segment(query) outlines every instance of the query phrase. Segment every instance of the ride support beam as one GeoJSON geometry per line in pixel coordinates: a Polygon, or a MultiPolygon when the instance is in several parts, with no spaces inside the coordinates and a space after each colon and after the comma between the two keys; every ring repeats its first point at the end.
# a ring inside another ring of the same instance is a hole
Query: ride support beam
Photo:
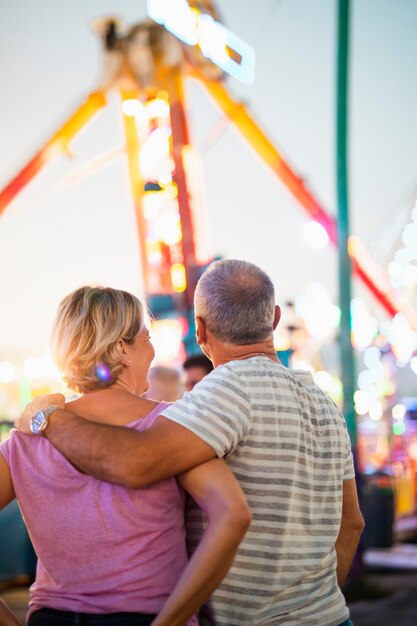
{"type": "Polygon", "coordinates": [[[62,153],[68,151],[69,144],[75,136],[93,116],[96,112],[106,105],[106,99],[104,93],[100,92],[93,92],[88,96],[86,100],[67,122],[61,127],[45,145],[29,162],[6,186],[0,193],[0,215],[17,195],[34,177],[44,166],[62,153]]]}
{"type": "Polygon", "coordinates": [[[337,244],[337,229],[335,219],[326,212],[308,189],[301,178],[291,168],[249,113],[244,104],[236,101],[227,89],[223,82],[209,79],[205,77],[199,72],[191,70],[191,75],[203,84],[209,94],[217,104],[232,124],[261,158],[266,165],[278,176],[287,188],[306,210],[312,218],[323,226],[333,244],[337,244]]]}
{"type": "Polygon", "coordinates": [[[182,233],[182,247],[187,286],[185,291],[186,307],[192,311],[195,285],[195,277],[193,271],[196,265],[195,243],[190,200],[191,196],[187,179],[187,173],[184,163],[184,148],[190,145],[189,134],[186,116],[184,97],[184,76],[182,71],[180,67],[170,69],[163,78],[163,85],[169,95],[172,138],[172,151],[175,168],[174,178],[178,188],[178,199],[182,233]]]}
{"type": "MultiPolygon", "coordinates": [[[[129,116],[122,113],[125,136],[125,147],[128,165],[130,184],[135,214],[143,279],[145,292],[148,293],[149,283],[149,271],[146,248],[146,224],[143,211],[144,180],[141,174],[139,163],[139,144],[137,124],[134,116],[129,116]]],[[[136,99],[138,96],[138,92],[132,92],[120,91],[121,101],[136,99]]]]}

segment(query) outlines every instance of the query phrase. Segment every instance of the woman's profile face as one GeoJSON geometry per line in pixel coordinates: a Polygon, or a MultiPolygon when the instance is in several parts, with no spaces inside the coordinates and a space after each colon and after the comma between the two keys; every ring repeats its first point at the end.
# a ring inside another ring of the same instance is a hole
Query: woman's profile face
{"type": "Polygon", "coordinates": [[[143,393],[149,389],[148,375],[150,367],[155,355],[155,351],[151,342],[148,328],[144,327],[140,333],[136,337],[133,343],[129,347],[129,351],[128,356],[131,361],[128,369],[134,380],[137,393],[143,393]]]}

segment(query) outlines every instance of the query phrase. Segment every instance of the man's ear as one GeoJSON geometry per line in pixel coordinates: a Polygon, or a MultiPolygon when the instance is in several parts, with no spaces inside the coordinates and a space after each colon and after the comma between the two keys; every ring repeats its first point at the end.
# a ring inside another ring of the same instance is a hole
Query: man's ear
{"type": "Polygon", "coordinates": [[[275,305],[275,312],[273,326],[273,330],[275,330],[280,320],[281,316],[281,310],[279,306],[277,305],[275,305]]]}
{"type": "Polygon", "coordinates": [[[201,317],[197,316],[195,318],[196,333],[195,334],[197,342],[200,346],[204,345],[207,341],[207,337],[206,326],[204,321],[201,317]]]}

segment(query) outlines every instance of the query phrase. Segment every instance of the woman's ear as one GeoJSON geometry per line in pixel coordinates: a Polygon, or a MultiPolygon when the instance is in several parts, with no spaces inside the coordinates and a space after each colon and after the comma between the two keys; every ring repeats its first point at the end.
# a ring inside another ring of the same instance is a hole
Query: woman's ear
{"type": "Polygon", "coordinates": [[[126,367],[131,364],[131,360],[129,358],[128,344],[122,339],[118,339],[118,346],[120,350],[121,358],[121,363],[126,367]]]}

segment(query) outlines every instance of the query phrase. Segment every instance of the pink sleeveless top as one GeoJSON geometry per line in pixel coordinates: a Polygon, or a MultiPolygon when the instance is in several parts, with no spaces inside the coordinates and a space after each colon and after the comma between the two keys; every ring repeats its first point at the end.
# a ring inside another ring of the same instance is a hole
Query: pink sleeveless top
{"type": "MultiPolygon", "coordinates": [[[[78,472],[46,438],[29,436],[13,430],[9,439],[1,444],[0,449],[9,465],[15,493],[36,552],[39,557],[35,583],[31,586],[29,614],[42,607],[85,613],[139,612],[144,613],[158,613],[175,585],[187,563],[184,521],[184,493],[173,477],[149,488],[133,490],[103,482],[78,472]]],[[[160,403],[147,416],[127,425],[136,430],[147,430],[168,404],[160,403]]],[[[197,620],[194,616],[189,622],[189,626],[197,626],[197,620]]]]}

